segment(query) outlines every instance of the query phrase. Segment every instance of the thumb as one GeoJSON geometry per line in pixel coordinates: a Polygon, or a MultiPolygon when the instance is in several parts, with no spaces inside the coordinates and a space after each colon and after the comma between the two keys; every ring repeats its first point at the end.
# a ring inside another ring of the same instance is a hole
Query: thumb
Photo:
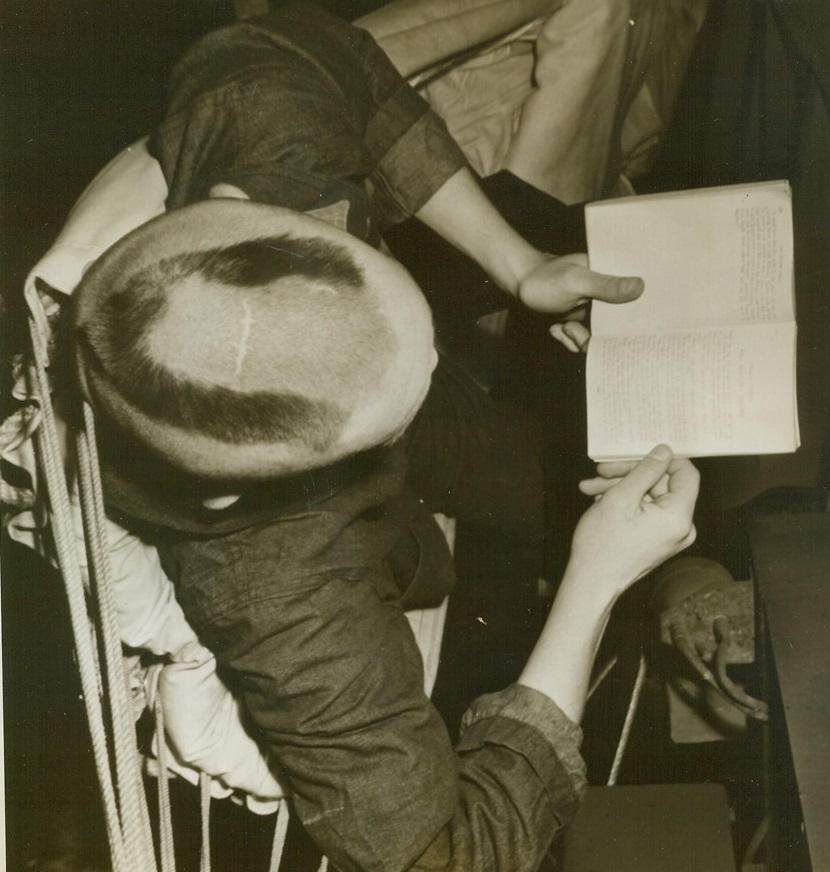
{"type": "Polygon", "coordinates": [[[644,290],[644,281],[637,277],[622,277],[594,272],[587,267],[587,257],[583,254],[571,254],[562,256],[556,259],[556,266],[562,270],[563,279],[574,298],[584,302],[595,299],[611,303],[624,303],[638,298],[644,290]]]}
{"type": "Polygon", "coordinates": [[[642,293],[645,286],[643,280],[638,277],[620,277],[597,273],[590,273],[591,279],[590,285],[585,295],[595,299],[614,304],[627,302],[637,299],[642,293]]]}
{"type": "Polygon", "coordinates": [[[665,475],[673,458],[673,453],[667,445],[657,445],[649,454],[642,458],[632,470],[614,487],[618,497],[638,504],[665,475]]]}

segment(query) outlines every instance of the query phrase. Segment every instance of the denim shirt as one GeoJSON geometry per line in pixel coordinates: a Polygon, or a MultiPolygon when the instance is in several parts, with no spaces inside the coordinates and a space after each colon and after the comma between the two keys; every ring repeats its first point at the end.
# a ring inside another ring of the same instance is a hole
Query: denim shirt
{"type": "MultiPolygon", "coordinates": [[[[299,819],[339,870],[456,870],[464,872],[536,870],[555,834],[575,813],[585,779],[579,748],[582,732],[547,697],[519,684],[478,700],[465,715],[462,739],[454,750],[439,715],[424,694],[421,659],[403,612],[415,576],[435,575],[440,596],[453,577],[450,554],[429,523],[429,511],[492,517],[518,506],[517,526],[538,522],[540,463],[514,419],[462,388],[458,379],[439,369],[429,398],[406,442],[372,456],[360,473],[311,474],[282,500],[280,487],[257,494],[251,516],[218,517],[214,530],[192,512],[176,484],[177,502],[164,506],[165,493],[118,469],[118,451],[104,480],[110,514],[143,526],[157,541],[188,619],[228,673],[244,702],[266,751],[291,789],[299,819]],[[416,472],[435,480],[412,485],[412,459],[420,454],[416,472]],[[455,487],[463,478],[475,482],[473,491],[455,487]]],[[[441,121],[401,79],[370,36],[305,3],[288,3],[269,14],[213,33],[194,47],[174,71],[169,111],[150,141],[169,183],[169,209],[201,199],[220,181],[241,187],[252,199],[321,215],[368,242],[377,242],[383,226],[415,212],[464,162],[441,121]]]]}
{"type": "Polygon", "coordinates": [[[418,211],[449,177],[466,164],[462,153],[426,102],[404,82],[370,35],[304,3],[286,3],[275,12],[221,29],[198,42],[173,70],[169,111],[149,143],[169,183],[168,209],[205,198],[212,186],[220,181],[238,186],[253,199],[300,211],[326,210],[341,202],[348,204],[347,231],[377,245],[379,227],[401,220],[418,211]]]}
{"type": "MultiPolygon", "coordinates": [[[[410,592],[424,574],[432,583],[446,584],[450,556],[442,539],[428,538],[422,504],[413,492],[424,492],[427,504],[469,515],[470,506],[438,504],[435,496],[406,485],[411,471],[408,454],[420,454],[417,444],[408,451],[394,450],[377,454],[362,476],[330,484],[325,472],[310,475],[304,504],[274,505],[271,518],[215,537],[171,536],[160,549],[166,570],[177,581],[177,597],[199,637],[229,671],[281,780],[290,787],[296,811],[310,835],[339,870],[490,870],[535,872],[552,838],[575,814],[585,774],[579,753],[580,731],[546,696],[519,684],[477,700],[465,714],[461,741],[454,751],[442,720],[424,693],[421,657],[404,614],[410,592]]],[[[453,466],[465,473],[485,472],[506,440],[494,441],[490,455],[465,457],[452,450],[455,440],[447,438],[437,478],[447,479],[453,466]]],[[[421,429],[450,436],[446,421],[425,421],[421,415],[407,439],[418,443],[421,429]]],[[[443,372],[437,373],[435,395],[442,395],[443,372]]],[[[482,492],[463,494],[465,503],[482,492]]]]}

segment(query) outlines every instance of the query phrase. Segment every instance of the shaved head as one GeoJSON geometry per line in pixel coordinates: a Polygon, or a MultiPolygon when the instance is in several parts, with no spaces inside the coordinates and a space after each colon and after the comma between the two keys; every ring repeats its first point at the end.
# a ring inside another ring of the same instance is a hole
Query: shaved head
{"type": "Polygon", "coordinates": [[[205,477],[252,478],[285,474],[327,463],[388,437],[389,424],[354,439],[355,425],[367,410],[379,408],[385,392],[410,371],[400,360],[402,326],[395,327],[395,285],[403,280],[386,257],[320,222],[278,209],[246,202],[210,201],[160,217],[119,242],[90,269],[76,292],[75,333],[81,383],[93,405],[176,465],[205,477]]]}

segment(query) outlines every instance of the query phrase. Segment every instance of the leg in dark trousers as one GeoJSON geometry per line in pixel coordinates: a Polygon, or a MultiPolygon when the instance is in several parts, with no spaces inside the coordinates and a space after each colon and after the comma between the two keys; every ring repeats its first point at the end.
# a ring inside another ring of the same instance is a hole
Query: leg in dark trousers
{"type": "MultiPolygon", "coordinates": [[[[551,317],[530,313],[493,285],[481,268],[419,222],[412,220],[390,230],[385,236],[395,256],[409,269],[432,305],[439,341],[450,356],[463,362],[494,396],[519,402],[535,417],[542,430],[547,530],[553,531],[548,552],[548,579],[554,580],[564,562],[571,533],[585,506],[576,488],[577,481],[592,470],[586,455],[586,421],[584,387],[584,357],[566,352],[548,333],[551,317]],[[505,334],[497,339],[484,335],[475,323],[482,315],[505,308],[511,309],[505,334]]],[[[506,220],[536,248],[556,254],[585,251],[584,205],[567,206],[505,170],[480,181],[483,189],[506,220]]]]}

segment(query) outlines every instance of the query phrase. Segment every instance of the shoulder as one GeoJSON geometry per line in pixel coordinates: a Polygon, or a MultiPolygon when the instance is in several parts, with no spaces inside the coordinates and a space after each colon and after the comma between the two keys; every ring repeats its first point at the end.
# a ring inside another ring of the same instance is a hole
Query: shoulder
{"type": "Polygon", "coordinates": [[[350,78],[349,71],[356,66],[357,56],[370,36],[311,4],[300,2],[285,3],[264,15],[238,22],[210,33],[194,44],[174,68],[171,80],[171,92],[178,102],[193,100],[198,93],[273,74],[278,69],[324,79],[341,87],[350,78]]]}

